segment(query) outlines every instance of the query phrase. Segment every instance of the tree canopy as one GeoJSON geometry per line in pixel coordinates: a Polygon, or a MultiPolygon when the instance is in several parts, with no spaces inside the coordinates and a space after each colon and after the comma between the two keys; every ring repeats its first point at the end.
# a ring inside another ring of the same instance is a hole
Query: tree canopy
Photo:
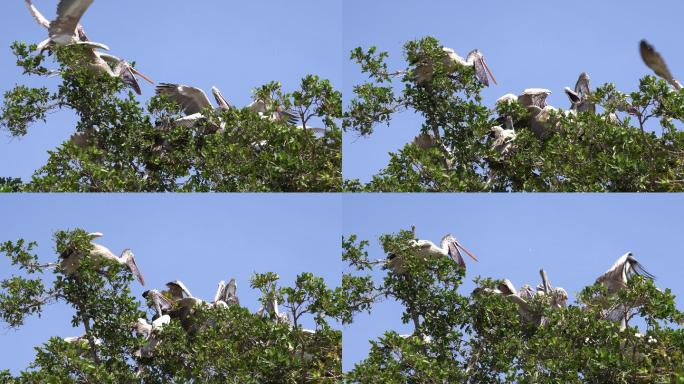
{"type": "Polygon", "coordinates": [[[407,111],[422,116],[424,121],[421,127],[415,127],[417,139],[390,155],[389,164],[367,183],[346,179],[345,188],[351,191],[587,191],[680,191],[684,189],[684,133],[676,128],[684,119],[684,90],[674,90],[663,80],[648,75],[641,79],[636,90],[622,93],[612,84],[605,84],[582,95],[582,102],[592,107],[566,111],[555,108],[545,109],[543,120],[537,110],[515,98],[485,106],[479,93],[483,86],[472,66],[450,64],[440,42],[432,36],[405,43],[404,54],[407,66],[398,70],[390,69],[386,61],[390,54],[373,47],[366,49],[359,47],[352,51],[351,57],[368,77],[368,81],[354,86],[354,93],[344,113],[343,130],[363,136],[371,135],[378,124],[389,125],[396,114],[407,111]],[[506,127],[514,130],[515,138],[506,140],[506,150],[491,127],[506,127]],[[423,77],[426,64],[430,67],[429,78],[423,77]]]}
{"type": "Polygon", "coordinates": [[[16,138],[28,134],[32,123],[47,120],[51,111],[65,109],[73,111],[78,118],[73,137],[49,152],[48,163],[37,169],[30,180],[0,178],[0,191],[138,192],[182,191],[193,192],[218,191],[336,191],[341,189],[341,131],[338,126],[342,114],[341,93],[335,90],[329,81],[310,74],[301,80],[300,89],[285,93],[278,82],[272,82],[254,89],[254,99],[270,101],[268,108],[293,110],[300,124],[266,118],[272,111],[268,110],[262,115],[245,108],[209,109],[202,112],[203,117],[190,126],[178,124],[178,120],[184,116],[181,107],[164,96],[154,96],[143,107],[121,78],[95,72],[83,63],[88,49],[77,45],[56,47],[49,51],[58,68],[50,69],[46,66],[46,55],[36,53],[36,45],[14,42],[12,50],[24,75],[47,77],[58,75],[62,82],[53,92],[46,86],[35,88],[19,85],[5,93],[0,118],[0,127],[16,138]],[[315,135],[311,129],[316,124],[325,133],[315,135]]]}
{"type": "MultiPolygon", "coordinates": [[[[148,317],[148,311],[131,293],[132,274],[118,262],[95,257],[92,236],[81,229],[56,232],[54,236],[57,259],[37,255],[38,244],[21,239],[2,243],[0,250],[16,269],[16,274],[0,282],[0,318],[10,327],[22,327],[27,316],[40,316],[45,306],[59,302],[70,306],[73,310],[71,325],[84,329],[84,335],[74,338],[54,337],[37,347],[35,360],[16,377],[8,371],[0,371],[0,383],[88,383],[123,382],[168,383],[204,382],[209,383],[332,383],[341,381],[341,332],[333,328],[331,321],[340,317],[340,302],[344,301],[341,288],[329,288],[322,279],[309,273],[300,273],[292,286],[282,286],[276,273],[255,274],[250,281],[251,288],[262,291],[262,312],[254,314],[241,304],[217,305],[218,301],[197,303],[184,313],[183,301],[161,293],[172,303],[163,316],[148,317]],[[71,255],[91,255],[81,257],[75,271],[70,270],[64,260],[71,255]],[[287,311],[276,318],[269,304],[277,299],[287,311]],[[313,331],[302,329],[302,320],[306,318],[314,320],[316,327],[313,331]],[[151,324],[151,328],[141,334],[139,324],[151,324]],[[167,315],[165,326],[154,326],[167,315]]],[[[147,294],[148,305],[154,307],[152,296],[147,294]]]]}
{"type": "Polygon", "coordinates": [[[403,307],[402,322],[413,324],[414,332],[409,335],[400,335],[390,330],[376,340],[370,340],[370,353],[345,375],[348,383],[672,383],[684,381],[684,330],[677,324],[684,324],[684,313],[675,308],[673,292],[656,288],[652,280],[635,275],[623,290],[611,293],[601,284],[590,285],[576,295],[576,302],[569,305],[553,294],[557,289],[541,287],[527,297],[527,306],[519,305],[523,292],[511,295],[501,286],[504,277],[473,279],[478,287],[471,293],[459,292],[467,271],[449,257],[421,258],[411,242],[415,237],[410,230],[380,237],[381,246],[388,255],[402,255],[405,259],[403,273],[395,273],[383,259],[371,260],[367,249],[370,242],[351,235],[343,240],[343,257],[352,272],[345,273],[342,284],[347,289],[351,312],[346,321],[350,324],[359,312],[374,313],[373,305],[380,300],[394,300],[403,307]],[[606,308],[623,308],[631,321],[622,330],[619,322],[606,318],[606,308]],[[382,270],[382,279],[377,279],[376,269],[382,270]]]}

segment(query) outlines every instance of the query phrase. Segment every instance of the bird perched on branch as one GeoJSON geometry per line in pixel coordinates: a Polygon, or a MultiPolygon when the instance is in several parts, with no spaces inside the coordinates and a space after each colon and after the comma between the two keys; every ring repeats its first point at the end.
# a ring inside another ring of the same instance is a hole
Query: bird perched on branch
{"type": "MultiPolygon", "coordinates": [[[[416,255],[425,259],[433,257],[449,257],[456,261],[461,266],[465,269],[465,262],[460,251],[462,250],[470,257],[474,260],[478,261],[477,257],[461,245],[451,234],[447,234],[442,239],[439,246],[428,240],[414,240],[409,241],[409,248],[406,252],[415,251],[416,255]]],[[[386,262],[389,268],[399,275],[405,273],[405,254],[392,253],[388,257],[386,262]]]]}
{"type": "MultiPolygon", "coordinates": [[[[125,265],[143,286],[144,284],[144,279],[140,271],[137,266],[133,252],[129,249],[125,249],[118,258],[107,248],[99,244],[93,243],[91,241],[104,235],[99,232],[88,233],[90,239],[92,248],[89,255],[92,258],[97,258],[114,261],[121,265],[125,265]]],[[[67,275],[76,275],[81,261],[85,255],[70,249],[60,255],[62,259],[60,265],[67,275]]]]}

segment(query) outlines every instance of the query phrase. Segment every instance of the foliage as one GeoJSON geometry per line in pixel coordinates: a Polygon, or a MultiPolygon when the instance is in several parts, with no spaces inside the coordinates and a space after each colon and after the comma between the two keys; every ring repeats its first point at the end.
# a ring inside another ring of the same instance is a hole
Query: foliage
{"type": "MultiPolygon", "coordinates": [[[[66,303],[74,309],[71,324],[86,329],[82,342],[69,342],[56,336],[36,348],[37,354],[30,366],[15,377],[7,371],[0,371],[0,382],[17,383],[96,383],[104,382],[186,383],[190,382],[223,383],[339,383],[341,375],[341,333],[331,327],[330,320],[336,318],[340,292],[327,287],[322,279],[307,273],[299,274],[293,286],[279,286],[276,273],[255,274],[251,282],[251,287],[263,293],[263,304],[275,296],[292,315],[291,325],[254,313],[239,305],[225,306],[195,305],[191,317],[199,327],[187,331],[176,317],[160,330],[153,331],[157,343],[150,356],[139,352],[149,341],[134,332],[136,320],[147,316],[141,305],[131,294],[129,286],[134,279],[127,269],[114,262],[88,257],[81,260],[76,273],[67,275],[59,262],[42,264],[35,252],[37,244],[20,241],[3,243],[0,250],[21,273],[2,281],[0,285],[0,317],[9,327],[20,327],[27,316],[40,315],[45,305],[56,302],[66,303]],[[316,323],[315,333],[302,331],[301,322],[304,317],[312,317],[316,323]]],[[[55,237],[57,255],[64,255],[72,253],[87,254],[92,247],[87,233],[81,230],[56,232],[55,237]]]]}
{"type": "Polygon", "coordinates": [[[389,124],[397,113],[409,111],[423,117],[424,121],[418,133],[436,138],[434,144],[425,149],[410,142],[397,152],[390,154],[389,164],[365,184],[353,179],[345,182],[345,189],[351,191],[672,191],[684,190],[684,133],[675,127],[684,120],[684,91],[674,91],[662,80],[647,76],[640,80],[639,89],[628,94],[618,92],[612,84],[606,84],[594,90],[589,100],[602,108],[604,112],[552,113],[546,125],[546,133],[540,137],[532,133],[530,112],[517,103],[507,105],[502,103],[491,109],[483,105],[480,94],[483,85],[478,82],[471,67],[462,66],[448,67],[443,63],[444,51],[436,39],[429,37],[406,43],[404,50],[408,69],[391,72],[386,63],[388,52],[378,52],[376,46],[365,50],[359,47],[352,51],[351,57],[369,77],[368,81],[354,87],[354,96],[344,113],[343,129],[365,136],[371,135],[378,124],[389,124]],[[503,156],[493,148],[492,126],[503,126],[507,115],[513,119],[517,136],[510,154],[503,156]],[[434,74],[428,81],[417,82],[416,70],[427,62],[433,63],[434,74]]]}
{"type": "Polygon", "coordinates": [[[283,108],[292,108],[307,128],[302,130],[289,123],[266,119],[247,109],[212,110],[204,111],[205,118],[187,129],[173,122],[183,116],[177,105],[162,97],[152,97],[144,108],[120,79],[92,72],[83,62],[87,48],[72,46],[57,48],[52,55],[59,66],[57,70],[50,70],[44,66],[44,55],[31,55],[37,47],[16,42],[12,47],[18,64],[26,75],[48,76],[59,73],[62,82],[53,93],[45,87],[35,88],[19,85],[6,93],[0,116],[0,127],[16,137],[25,136],[34,121],[46,121],[50,112],[60,109],[69,109],[79,117],[72,138],[50,152],[47,164],[36,170],[31,180],[20,186],[22,191],[131,191],[338,191],[341,187],[341,132],[337,125],[341,115],[341,94],[327,81],[312,74],[302,79],[300,89],[284,94],[279,83],[273,82],[255,89],[255,97],[270,97],[283,108]],[[317,137],[307,127],[321,120],[326,129],[324,135],[317,137]],[[210,127],[218,120],[226,128],[217,131],[210,127]]]}
{"type": "Polygon", "coordinates": [[[536,294],[530,304],[541,322],[526,321],[519,313],[517,305],[503,296],[492,292],[498,280],[475,278],[478,288],[470,294],[458,293],[466,271],[450,258],[420,259],[408,243],[414,237],[411,231],[402,231],[397,234],[381,236],[380,241],[385,253],[406,255],[406,273],[396,274],[377,260],[369,260],[368,241],[360,241],[353,234],[343,241],[344,258],[354,272],[346,273],[344,279],[358,282],[349,289],[348,298],[365,304],[354,309],[346,322],[351,323],[359,312],[373,312],[373,302],[360,298],[391,299],[403,307],[402,322],[414,324],[414,332],[410,335],[399,335],[392,330],[375,340],[370,340],[370,353],[345,375],[348,383],[638,383],[681,382],[684,378],[684,330],[676,326],[684,323],[684,313],[676,309],[671,290],[659,291],[650,279],[636,278],[630,281],[628,288],[608,297],[603,286],[590,286],[581,292],[576,303],[563,308],[551,307],[548,296],[536,294]],[[600,314],[607,304],[626,303],[645,324],[646,332],[631,325],[621,332],[619,324],[605,319],[600,314]],[[372,274],[379,264],[384,272],[381,282],[372,274]]]}

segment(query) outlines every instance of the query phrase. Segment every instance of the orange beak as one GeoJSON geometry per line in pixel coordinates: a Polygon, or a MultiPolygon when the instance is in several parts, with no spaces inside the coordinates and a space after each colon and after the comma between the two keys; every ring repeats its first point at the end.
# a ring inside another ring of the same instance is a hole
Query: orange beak
{"type": "Polygon", "coordinates": [[[136,68],[130,67],[131,71],[136,75],[140,77],[146,81],[151,84],[155,84],[153,83],[155,82],[148,77],[135,69],[136,68]]]}

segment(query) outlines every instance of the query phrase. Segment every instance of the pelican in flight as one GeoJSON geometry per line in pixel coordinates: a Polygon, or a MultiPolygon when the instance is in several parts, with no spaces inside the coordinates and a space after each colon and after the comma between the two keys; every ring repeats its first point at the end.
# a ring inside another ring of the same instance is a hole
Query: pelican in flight
{"type": "MultiPolygon", "coordinates": [[[[90,252],[90,257],[99,258],[115,261],[121,265],[125,265],[143,286],[144,284],[144,279],[136,264],[133,252],[129,249],[125,249],[119,258],[115,255],[107,248],[99,244],[93,243],[91,241],[104,235],[99,232],[89,233],[92,248],[90,252]]],[[[61,255],[62,260],[60,265],[67,275],[71,275],[75,273],[78,268],[83,255],[75,252],[66,252],[61,255]]]]}
{"type": "Polygon", "coordinates": [[[643,61],[656,75],[664,79],[674,88],[678,90],[682,89],[682,84],[673,77],[661,55],[656,51],[654,47],[645,40],[641,40],[640,45],[640,53],[643,61]]]}
{"type": "Polygon", "coordinates": [[[47,20],[29,0],[25,0],[26,5],[34,18],[38,23],[48,29],[49,37],[37,46],[40,52],[55,46],[62,46],[75,44],[87,47],[85,51],[86,59],[85,65],[96,73],[104,74],[114,77],[120,77],[124,83],[134,89],[137,94],[141,95],[141,89],[136,77],[137,76],[152,84],[154,83],[151,79],[138,71],[126,61],[118,57],[97,51],[97,49],[110,50],[106,45],[89,41],[84,29],[79,23],[79,21],[93,0],[61,0],[58,5],[57,18],[51,22],[47,20]]]}
{"type": "MultiPolygon", "coordinates": [[[[477,80],[485,86],[489,86],[489,78],[490,76],[494,84],[497,84],[496,79],[486,63],[483,54],[477,49],[472,50],[465,59],[455,53],[453,49],[446,47],[442,47],[443,55],[442,62],[449,72],[453,72],[457,66],[473,67],[477,80]]],[[[434,73],[433,63],[429,61],[421,63],[416,67],[415,76],[417,83],[421,84],[431,80],[434,73]]]]}
{"type": "Polygon", "coordinates": [[[31,0],[25,0],[26,5],[34,19],[41,25],[48,29],[49,37],[45,40],[38,44],[38,48],[41,52],[53,46],[62,46],[76,44],[87,46],[94,49],[97,48],[106,50],[110,50],[106,45],[89,41],[83,27],[78,23],[94,0],[60,0],[57,7],[57,15],[55,19],[51,21],[44,17],[33,4],[31,0]]]}
{"type": "MultiPolygon", "coordinates": [[[[465,261],[461,254],[461,250],[474,260],[478,261],[477,257],[461,245],[451,234],[447,234],[442,239],[439,246],[429,240],[413,240],[409,241],[409,246],[416,254],[424,259],[435,257],[449,257],[456,261],[461,267],[465,268],[465,261]]],[[[403,274],[405,271],[405,261],[404,256],[398,255],[393,253],[388,256],[387,260],[387,264],[396,274],[403,274]]]]}
{"type": "Polygon", "coordinates": [[[570,110],[581,112],[588,112],[595,113],[596,109],[595,104],[590,102],[588,99],[591,95],[590,84],[590,77],[586,72],[582,72],[579,76],[575,86],[574,90],[565,86],[564,91],[572,103],[570,110]]]}
{"type": "MultiPolygon", "coordinates": [[[[204,118],[202,111],[208,108],[217,111],[230,109],[232,107],[223,96],[218,88],[214,86],[211,88],[212,94],[218,106],[215,108],[212,104],[207,95],[202,89],[190,86],[170,83],[160,83],[156,88],[156,94],[166,96],[181,107],[185,115],[183,118],[176,120],[176,123],[182,126],[191,127],[196,121],[204,118]]],[[[216,124],[210,123],[212,130],[217,131],[224,128],[224,123],[216,124]]]]}

